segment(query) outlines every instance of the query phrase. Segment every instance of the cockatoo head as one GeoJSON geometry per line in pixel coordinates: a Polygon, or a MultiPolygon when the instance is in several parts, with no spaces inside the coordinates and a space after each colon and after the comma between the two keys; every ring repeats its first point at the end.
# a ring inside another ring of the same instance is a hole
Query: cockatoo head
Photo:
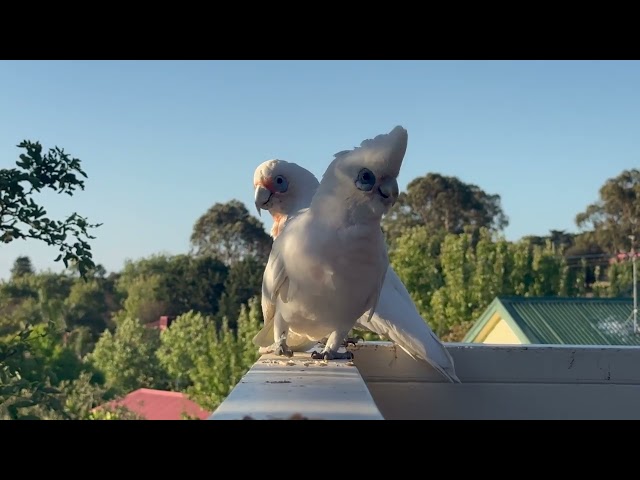
{"type": "Polygon", "coordinates": [[[350,216],[359,220],[379,220],[391,207],[397,199],[399,191],[397,180],[407,148],[408,136],[406,129],[398,125],[387,134],[378,135],[374,138],[363,141],[360,146],[352,150],[339,152],[327,169],[318,190],[318,195],[314,198],[314,202],[332,202],[331,208],[337,208],[341,204],[346,205],[350,211],[350,216]]]}
{"type": "Polygon", "coordinates": [[[290,215],[302,208],[308,207],[319,183],[316,177],[309,171],[295,163],[277,159],[272,159],[259,164],[254,173],[254,195],[255,203],[259,216],[263,209],[268,211],[274,219],[274,225],[272,229],[272,236],[277,236],[280,224],[290,215]]]}

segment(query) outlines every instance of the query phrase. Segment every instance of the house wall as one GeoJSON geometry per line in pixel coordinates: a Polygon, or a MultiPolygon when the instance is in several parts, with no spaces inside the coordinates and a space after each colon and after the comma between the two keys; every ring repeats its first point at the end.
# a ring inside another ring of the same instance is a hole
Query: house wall
{"type": "Polygon", "coordinates": [[[518,345],[523,343],[516,335],[504,319],[500,319],[493,328],[481,342],[485,344],[507,344],[518,345]]]}

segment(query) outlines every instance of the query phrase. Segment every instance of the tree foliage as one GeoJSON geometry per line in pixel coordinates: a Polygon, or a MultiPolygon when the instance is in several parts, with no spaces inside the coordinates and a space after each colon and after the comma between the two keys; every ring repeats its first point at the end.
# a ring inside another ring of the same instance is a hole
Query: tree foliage
{"type": "Polygon", "coordinates": [[[444,237],[432,234],[426,227],[413,227],[397,240],[397,244],[390,256],[392,265],[405,284],[423,317],[438,335],[448,340],[459,340],[497,295],[540,296],[573,296],[586,294],[585,282],[581,281],[580,272],[584,273],[585,266],[569,267],[563,255],[549,242],[543,246],[524,240],[512,243],[486,229],[481,229],[476,237],[470,233],[448,234],[444,237]]]}
{"type": "Polygon", "coordinates": [[[220,327],[216,328],[213,319],[191,312],[180,317],[161,336],[161,346],[157,353],[161,364],[167,371],[175,387],[186,392],[202,407],[212,410],[227,396],[241,378],[258,358],[257,350],[251,341],[262,325],[261,307],[258,298],[254,297],[246,304],[242,305],[237,322],[237,329],[232,330],[226,317],[222,319],[220,327]]]}
{"type": "Polygon", "coordinates": [[[265,232],[263,224],[256,218],[250,214],[243,203],[235,199],[225,203],[216,203],[205,212],[195,223],[191,236],[192,251],[196,255],[211,255],[230,265],[249,256],[254,256],[265,263],[270,251],[272,241],[270,236],[265,232]]]}
{"type": "Polygon", "coordinates": [[[186,255],[169,256],[165,255],[153,255],[153,256],[135,261],[128,261],[117,281],[117,290],[122,298],[125,311],[145,323],[157,320],[160,315],[177,316],[192,310],[208,315],[214,315],[218,312],[221,296],[225,289],[225,283],[229,269],[218,259],[211,257],[193,257],[186,255]]]}
{"type": "Polygon", "coordinates": [[[431,231],[441,230],[447,233],[459,234],[464,232],[486,228],[493,231],[500,231],[508,225],[508,218],[502,210],[500,196],[496,194],[489,194],[476,185],[463,182],[460,178],[430,173],[412,180],[408,185],[406,192],[401,192],[397,201],[383,221],[384,230],[391,241],[399,237],[405,229],[418,225],[427,227],[431,231]]]}
{"type": "Polygon", "coordinates": [[[104,332],[96,344],[94,351],[87,357],[93,366],[104,374],[107,386],[119,393],[127,393],[139,388],[163,388],[166,384],[166,374],[156,360],[156,352],[160,344],[159,331],[155,329],[145,327],[139,320],[129,317],[125,317],[118,324],[113,335],[108,329],[104,332]]]}
{"type": "Polygon", "coordinates": [[[221,318],[225,317],[230,320],[230,326],[235,329],[236,327],[235,319],[240,315],[241,307],[246,304],[252,298],[261,294],[263,273],[266,265],[255,257],[250,256],[238,261],[232,265],[224,284],[224,288],[219,300],[219,312],[216,318],[221,318]]]}
{"type": "Polygon", "coordinates": [[[88,177],[81,167],[81,160],[72,158],[62,149],[55,147],[43,154],[41,143],[24,140],[17,147],[25,150],[16,162],[17,168],[0,169],[0,242],[9,243],[17,239],[35,239],[57,247],[61,253],[55,260],[62,260],[67,267],[71,263],[77,264],[79,270],[83,273],[88,269],[94,267],[91,248],[87,240],[96,238],[88,232],[102,224],[90,224],[87,219],[75,213],[63,220],[53,220],[47,217],[47,211],[33,200],[33,194],[49,188],[59,194],[64,193],[72,196],[77,189],[84,189],[84,181],[81,177],[88,177]],[[75,237],[74,241],[68,237],[75,237]]]}
{"type": "Polygon", "coordinates": [[[199,358],[207,357],[209,348],[217,341],[216,324],[212,319],[195,312],[191,311],[176,318],[168,329],[161,334],[161,344],[157,352],[160,363],[166,371],[172,383],[176,389],[181,390],[191,385],[199,358]]]}
{"type": "Polygon", "coordinates": [[[576,224],[581,228],[587,228],[592,231],[599,246],[608,253],[613,253],[623,250],[630,250],[632,243],[628,236],[635,235],[636,241],[640,240],[640,170],[636,169],[624,171],[617,176],[607,180],[600,189],[598,201],[588,206],[585,211],[576,216],[576,224]]]}
{"type": "Polygon", "coordinates": [[[31,260],[28,256],[21,256],[17,257],[11,270],[11,278],[18,278],[27,275],[33,275],[35,272],[31,260]]]}
{"type": "Polygon", "coordinates": [[[257,333],[261,325],[259,312],[260,306],[258,301],[254,299],[248,309],[244,304],[238,322],[238,327],[236,331],[230,329],[226,317],[223,321],[216,339],[207,351],[208,355],[198,358],[193,376],[193,385],[187,390],[194,400],[203,407],[212,410],[216,408],[232,390],[241,378],[258,358],[257,351],[254,345],[246,341],[257,333]]]}

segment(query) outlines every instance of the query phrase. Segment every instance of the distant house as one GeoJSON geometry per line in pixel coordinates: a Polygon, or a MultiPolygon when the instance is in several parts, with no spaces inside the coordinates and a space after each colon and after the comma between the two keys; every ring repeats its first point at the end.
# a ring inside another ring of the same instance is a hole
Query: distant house
{"type": "Polygon", "coordinates": [[[192,401],[184,393],[176,392],[141,388],[130,393],[120,400],[109,402],[102,407],[112,408],[119,406],[123,406],[147,420],[182,420],[184,414],[204,420],[210,416],[211,412],[202,409],[196,403],[192,401]]]}
{"type": "Polygon", "coordinates": [[[633,300],[629,298],[569,298],[547,297],[496,297],[470,330],[462,341],[469,343],[502,344],[559,344],[582,345],[640,345],[640,334],[633,333],[633,300]]]}
{"type": "Polygon", "coordinates": [[[157,328],[161,330],[161,331],[167,329],[170,325],[177,317],[175,316],[161,316],[157,321],[151,322],[145,325],[149,328],[157,328]]]}

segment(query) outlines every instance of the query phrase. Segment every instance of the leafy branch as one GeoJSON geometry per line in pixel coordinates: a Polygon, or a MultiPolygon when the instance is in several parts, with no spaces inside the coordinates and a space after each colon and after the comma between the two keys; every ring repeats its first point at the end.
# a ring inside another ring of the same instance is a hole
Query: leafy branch
{"type": "Polygon", "coordinates": [[[81,167],[79,159],[70,157],[63,149],[55,147],[43,154],[43,149],[39,142],[25,140],[17,146],[27,151],[21,154],[16,164],[18,168],[0,169],[0,242],[7,243],[17,239],[35,239],[57,247],[61,253],[54,261],[63,261],[66,268],[71,264],[76,265],[81,276],[95,267],[92,257],[91,247],[87,241],[96,238],[88,232],[102,224],[90,224],[86,218],[74,213],[63,220],[53,220],[48,218],[46,210],[35,202],[31,196],[35,192],[40,192],[46,189],[72,196],[77,189],[84,190],[84,179],[88,177],[81,167]],[[75,241],[67,239],[74,236],[75,241]]]}

